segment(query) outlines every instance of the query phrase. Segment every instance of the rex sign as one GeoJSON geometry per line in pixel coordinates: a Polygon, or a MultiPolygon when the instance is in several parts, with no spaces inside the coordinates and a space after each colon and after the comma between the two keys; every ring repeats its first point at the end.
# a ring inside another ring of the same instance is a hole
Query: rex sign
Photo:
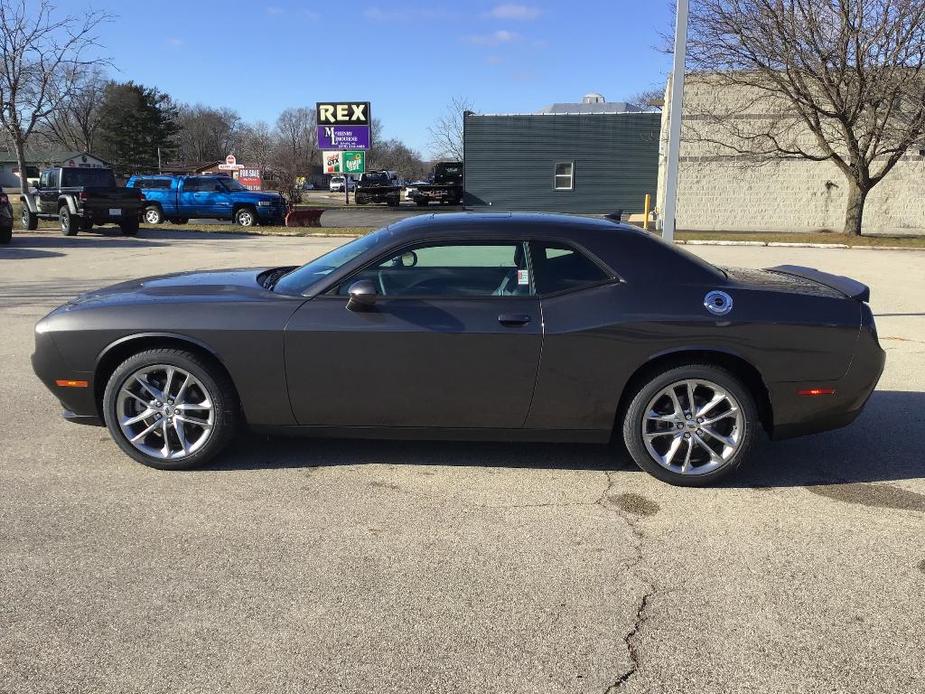
{"type": "Polygon", "coordinates": [[[323,150],[365,150],[370,148],[371,111],[369,102],[316,102],[317,139],[319,148],[323,150]]]}

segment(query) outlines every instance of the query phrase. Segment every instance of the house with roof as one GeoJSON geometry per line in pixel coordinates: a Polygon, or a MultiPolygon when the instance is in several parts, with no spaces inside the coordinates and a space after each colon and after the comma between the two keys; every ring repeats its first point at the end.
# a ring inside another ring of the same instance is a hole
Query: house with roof
{"type": "MultiPolygon", "coordinates": [[[[49,150],[26,150],[26,175],[28,179],[33,181],[38,179],[40,171],[44,168],[60,166],[65,167],[110,168],[110,163],[88,152],[82,151],[47,149],[49,150]]],[[[20,173],[15,151],[9,150],[0,150],[0,188],[20,188],[20,173]]]]}

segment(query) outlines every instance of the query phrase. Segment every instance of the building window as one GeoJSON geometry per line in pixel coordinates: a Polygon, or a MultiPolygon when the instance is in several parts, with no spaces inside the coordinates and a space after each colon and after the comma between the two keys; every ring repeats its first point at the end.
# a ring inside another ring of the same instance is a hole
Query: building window
{"type": "Polygon", "coordinates": [[[574,162],[556,162],[554,170],[554,190],[573,190],[574,186],[574,162]]]}

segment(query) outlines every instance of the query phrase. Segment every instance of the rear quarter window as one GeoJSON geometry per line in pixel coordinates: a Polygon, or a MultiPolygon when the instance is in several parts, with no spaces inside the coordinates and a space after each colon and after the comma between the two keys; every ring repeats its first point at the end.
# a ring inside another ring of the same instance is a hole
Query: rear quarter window
{"type": "Polygon", "coordinates": [[[601,283],[611,279],[610,275],[596,262],[583,253],[567,245],[558,243],[540,243],[536,242],[531,245],[531,257],[534,267],[537,292],[541,294],[549,294],[576,289],[601,283]]]}

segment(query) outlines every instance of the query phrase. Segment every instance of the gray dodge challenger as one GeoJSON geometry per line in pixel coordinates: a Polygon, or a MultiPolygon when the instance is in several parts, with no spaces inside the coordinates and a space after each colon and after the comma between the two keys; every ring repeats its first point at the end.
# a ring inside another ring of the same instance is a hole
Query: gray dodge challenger
{"type": "Polygon", "coordinates": [[[783,266],[762,270],[716,267],[648,233],[605,219],[539,214],[463,214],[419,215],[350,242],[302,266],[192,272],[125,282],[77,297],[37,322],[33,369],[76,422],[105,425],[125,454],[153,468],[176,469],[203,465],[221,451],[241,427],[318,436],[622,443],[640,467],[662,480],[679,485],[707,485],[740,468],[763,429],[773,440],[845,426],[857,418],[885,366],[865,284],[807,267],[783,266]]]}

